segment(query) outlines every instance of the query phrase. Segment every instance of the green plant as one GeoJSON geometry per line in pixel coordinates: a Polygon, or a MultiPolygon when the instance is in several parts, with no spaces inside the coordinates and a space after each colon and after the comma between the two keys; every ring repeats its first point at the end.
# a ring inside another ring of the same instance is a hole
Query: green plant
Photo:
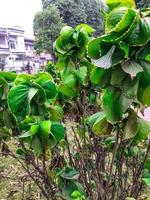
{"type": "Polygon", "coordinates": [[[150,39],[150,27],[149,8],[140,11],[135,8],[135,4],[133,0],[124,1],[122,0],[107,0],[106,2],[108,7],[107,12],[103,11],[105,19],[105,34],[97,38],[92,38],[93,30],[90,26],[83,24],[79,25],[75,28],[66,26],[61,30],[60,35],[54,43],[54,48],[57,59],[56,67],[53,63],[49,63],[46,67],[46,72],[30,75],[25,74],[17,75],[15,73],[5,72],[0,73],[1,86],[0,89],[0,103],[1,111],[0,116],[1,130],[0,135],[2,154],[6,156],[8,155],[18,160],[29,176],[41,190],[43,195],[47,199],[86,200],[135,199],[139,198],[144,186],[150,186],[150,141],[149,137],[150,129],[150,124],[139,116],[150,103],[149,99],[150,93],[150,53],[149,49],[150,39]],[[13,137],[17,142],[16,152],[12,152],[9,148],[7,141],[13,137]],[[51,75],[50,74],[54,75],[54,81],[51,75]]]}

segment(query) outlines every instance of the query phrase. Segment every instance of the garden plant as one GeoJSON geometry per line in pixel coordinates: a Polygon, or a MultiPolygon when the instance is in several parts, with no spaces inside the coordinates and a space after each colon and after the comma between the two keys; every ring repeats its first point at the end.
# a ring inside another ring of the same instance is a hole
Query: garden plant
{"type": "Polygon", "coordinates": [[[50,200],[127,200],[140,199],[145,188],[150,186],[150,123],[144,120],[143,114],[146,107],[150,106],[150,8],[146,8],[138,10],[133,0],[106,0],[106,8],[102,12],[105,22],[105,32],[101,37],[93,38],[94,29],[84,23],[74,28],[67,26],[63,27],[58,38],[54,44],[54,49],[57,60],[56,64],[48,63],[45,68],[45,71],[34,75],[24,74],[18,74],[11,72],[0,72],[0,142],[1,154],[4,156],[10,156],[17,160],[28,175],[38,187],[45,199],[50,200]],[[9,147],[9,143],[12,139],[16,141],[16,150],[12,151],[9,147]]]}

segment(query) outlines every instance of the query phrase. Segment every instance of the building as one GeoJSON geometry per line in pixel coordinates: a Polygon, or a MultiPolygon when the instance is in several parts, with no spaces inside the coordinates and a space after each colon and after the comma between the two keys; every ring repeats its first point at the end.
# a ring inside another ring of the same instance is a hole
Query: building
{"type": "Polygon", "coordinates": [[[40,70],[41,67],[47,63],[47,61],[53,59],[49,56],[47,60],[47,54],[41,54],[40,56],[36,56],[33,44],[34,42],[34,38],[30,38],[25,36],[25,30],[20,27],[16,26],[11,28],[6,28],[0,27],[0,68],[1,70],[10,71],[15,71],[18,73],[23,73],[21,72],[28,73],[35,73],[40,70]]]}

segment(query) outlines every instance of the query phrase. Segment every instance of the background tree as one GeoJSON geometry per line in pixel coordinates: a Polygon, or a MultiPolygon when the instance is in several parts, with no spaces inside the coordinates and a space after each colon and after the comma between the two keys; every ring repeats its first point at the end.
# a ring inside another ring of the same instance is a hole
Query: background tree
{"type": "Polygon", "coordinates": [[[42,0],[43,8],[44,9],[53,4],[57,6],[60,12],[61,17],[65,20],[63,21],[70,26],[74,27],[80,23],[86,23],[90,25],[96,30],[96,34],[99,35],[101,32],[102,34],[103,27],[103,23],[102,18],[100,14],[100,3],[97,3],[101,1],[93,0],[76,0],[78,1],[70,0],[42,0]]]}
{"type": "Polygon", "coordinates": [[[52,49],[53,43],[56,39],[58,36],[61,29],[64,25],[63,20],[60,16],[59,10],[58,9],[55,5],[51,5],[42,11],[37,13],[34,18],[34,33],[36,38],[35,43],[35,48],[38,54],[44,51],[51,52],[52,52],[52,49]]]}
{"type": "Polygon", "coordinates": [[[150,6],[150,1],[148,0],[136,0],[136,1],[138,8],[142,8],[140,9],[145,8],[150,6]]]}

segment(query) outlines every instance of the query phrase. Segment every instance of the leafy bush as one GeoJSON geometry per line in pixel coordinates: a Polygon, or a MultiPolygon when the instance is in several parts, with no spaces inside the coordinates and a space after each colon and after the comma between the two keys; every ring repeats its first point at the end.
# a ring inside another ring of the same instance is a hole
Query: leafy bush
{"type": "Polygon", "coordinates": [[[97,38],[93,38],[93,29],[87,25],[83,24],[79,25],[75,28],[67,26],[62,29],[59,36],[54,44],[54,49],[58,59],[56,65],[49,63],[46,67],[46,72],[42,72],[35,75],[29,75],[25,74],[17,75],[15,73],[5,72],[0,73],[1,86],[0,91],[0,100],[1,111],[0,116],[1,130],[0,134],[2,154],[5,156],[11,156],[18,160],[24,169],[39,188],[46,199],[87,200],[131,199],[140,197],[142,190],[146,185],[150,187],[150,140],[149,136],[150,130],[150,124],[138,115],[143,112],[146,107],[150,105],[150,53],[149,49],[150,41],[150,27],[149,8],[142,10],[136,10],[134,0],[125,1],[121,0],[107,0],[107,12],[102,11],[105,18],[105,34],[97,38]],[[13,136],[17,141],[16,152],[12,152],[9,148],[9,141],[13,136]],[[51,75],[51,73],[54,77],[54,81],[51,75]]]}

